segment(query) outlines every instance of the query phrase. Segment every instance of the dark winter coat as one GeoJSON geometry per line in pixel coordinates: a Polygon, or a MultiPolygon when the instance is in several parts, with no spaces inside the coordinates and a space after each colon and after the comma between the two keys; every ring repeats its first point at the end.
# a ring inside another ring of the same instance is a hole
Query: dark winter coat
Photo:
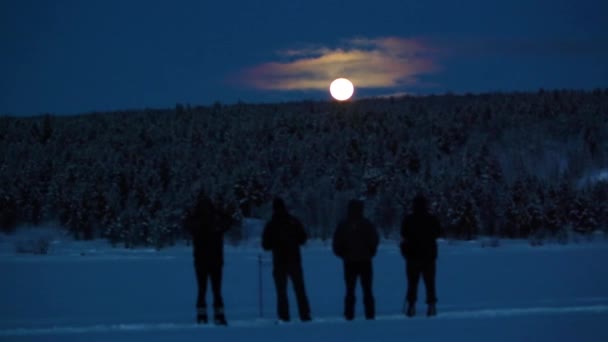
{"type": "Polygon", "coordinates": [[[194,258],[196,263],[207,266],[223,266],[223,237],[225,232],[229,229],[229,225],[225,224],[220,218],[211,201],[207,198],[199,198],[195,207],[190,210],[186,217],[185,227],[190,233],[192,238],[194,258]]]}
{"type": "Polygon", "coordinates": [[[271,219],[266,225],[263,232],[262,242],[262,246],[264,250],[272,251],[274,268],[284,268],[293,265],[299,265],[301,262],[300,246],[306,243],[307,239],[307,235],[301,222],[295,217],[289,214],[282,200],[275,200],[273,215],[271,219]]]}
{"type": "Polygon", "coordinates": [[[426,200],[420,198],[414,201],[413,213],[405,216],[401,226],[401,238],[402,236],[401,249],[402,255],[409,260],[419,260],[423,261],[434,260],[437,258],[438,250],[436,239],[440,236],[440,224],[438,218],[427,211],[426,204],[426,200]]]}
{"type": "Polygon", "coordinates": [[[347,262],[368,261],[372,259],[376,254],[379,242],[379,238],[377,230],[371,222],[363,216],[363,202],[357,200],[349,202],[347,218],[338,224],[333,236],[332,247],[334,254],[347,262]]]}

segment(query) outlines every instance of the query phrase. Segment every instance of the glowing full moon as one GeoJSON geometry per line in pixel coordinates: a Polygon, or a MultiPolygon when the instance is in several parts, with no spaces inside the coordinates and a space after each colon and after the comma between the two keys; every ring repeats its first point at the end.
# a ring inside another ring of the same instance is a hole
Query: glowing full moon
{"type": "Polygon", "coordinates": [[[330,85],[329,89],[332,97],[339,101],[343,101],[347,100],[353,95],[354,89],[353,83],[347,79],[343,78],[338,78],[333,81],[330,85]]]}

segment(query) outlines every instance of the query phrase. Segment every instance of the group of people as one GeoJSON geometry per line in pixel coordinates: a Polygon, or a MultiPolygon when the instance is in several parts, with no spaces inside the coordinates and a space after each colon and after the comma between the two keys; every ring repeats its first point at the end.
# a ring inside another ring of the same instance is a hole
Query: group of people
{"type": "MultiPolygon", "coordinates": [[[[349,321],[354,319],[356,297],[355,292],[358,278],[362,287],[365,318],[372,321],[375,317],[375,303],[372,286],[373,282],[373,267],[372,260],[376,254],[379,242],[379,235],[374,225],[364,215],[364,202],[359,200],[351,200],[348,204],[346,218],[339,223],[333,235],[332,246],[333,253],[343,261],[344,279],[346,291],[344,302],[344,318],[349,321]]],[[[289,213],[284,201],[276,197],[273,201],[273,212],[272,217],[265,226],[262,237],[262,249],[272,252],[273,274],[277,299],[277,310],[278,320],[286,322],[290,320],[287,290],[288,278],[292,282],[297,301],[300,321],[306,322],[312,320],[311,311],[305,289],[300,248],[306,243],[308,237],[300,220],[289,213]]],[[[198,323],[208,323],[206,299],[207,282],[211,282],[213,296],[214,324],[227,325],[221,291],[223,259],[223,235],[230,226],[219,218],[211,200],[201,192],[194,207],[190,210],[185,223],[192,236],[195,269],[198,287],[198,293],[196,305],[198,323]]],[[[402,221],[400,250],[406,261],[406,272],[408,285],[406,297],[408,304],[405,314],[410,317],[415,315],[418,283],[422,275],[426,289],[427,316],[435,316],[437,299],[435,287],[437,248],[436,240],[440,234],[440,226],[438,218],[429,212],[427,200],[423,195],[417,195],[414,199],[411,213],[407,214],[402,221]]]]}

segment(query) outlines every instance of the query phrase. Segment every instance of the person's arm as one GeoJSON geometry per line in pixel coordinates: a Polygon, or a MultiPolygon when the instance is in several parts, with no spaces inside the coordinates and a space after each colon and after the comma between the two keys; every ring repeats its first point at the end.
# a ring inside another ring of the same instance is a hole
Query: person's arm
{"type": "Polygon", "coordinates": [[[410,235],[410,229],[409,224],[410,226],[409,220],[407,216],[404,216],[401,226],[401,241],[399,245],[400,250],[401,254],[403,257],[407,257],[408,253],[408,246],[410,235]]]}
{"type": "Polygon", "coordinates": [[[332,249],[334,254],[339,257],[342,258],[344,257],[343,238],[343,229],[342,224],[338,224],[338,225],[334,233],[332,240],[332,249]]]}
{"type": "Polygon", "coordinates": [[[437,217],[435,215],[433,218],[433,238],[434,240],[438,239],[441,235],[441,226],[439,221],[437,217]]]}
{"type": "Polygon", "coordinates": [[[182,226],[183,230],[189,234],[191,238],[194,232],[193,229],[193,222],[191,210],[186,210],[184,216],[183,215],[182,226]]]}
{"type": "Polygon", "coordinates": [[[404,241],[409,240],[410,231],[409,224],[408,220],[409,221],[407,216],[404,216],[401,226],[401,230],[400,234],[403,242],[404,241]]]}
{"type": "Polygon", "coordinates": [[[225,214],[220,217],[220,227],[222,234],[227,232],[227,231],[231,229],[233,221],[232,222],[232,217],[229,215],[225,214]]]}
{"type": "Polygon", "coordinates": [[[370,222],[368,222],[369,227],[370,231],[370,244],[372,255],[372,256],[376,256],[377,250],[379,243],[379,235],[377,230],[375,226],[370,222]]]}
{"type": "Polygon", "coordinates": [[[293,218],[296,229],[296,233],[298,238],[298,244],[301,245],[305,244],[307,241],[308,237],[304,228],[302,224],[296,217],[293,218]]]}

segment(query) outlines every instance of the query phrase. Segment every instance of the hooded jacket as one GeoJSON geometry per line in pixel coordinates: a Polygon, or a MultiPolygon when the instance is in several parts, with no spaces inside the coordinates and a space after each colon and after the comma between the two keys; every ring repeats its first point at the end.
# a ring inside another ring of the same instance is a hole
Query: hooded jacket
{"type": "Polygon", "coordinates": [[[353,200],[348,203],[347,218],[339,223],[334,233],[332,244],[332,248],[335,255],[347,262],[367,261],[372,259],[376,254],[379,241],[379,237],[376,229],[372,223],[367,219],[363,215],[364,206],[362,201],[357,200],[353,200]]]}
{"type": "Polygon", "coordinates": [[[440,236],[440,224],[438,218],[428,212],[426,198],[418,195],[413,202],[413,213],[405,216],[402,223],[401,230],[402,241],[401,246],[402,255],[409,260],[434,260],[437,258],[438,250],[436,239],[440,236]]]}
{"type": "Polygon", "coordinates": [[[273,266],[280,267],[295,264],[301,264],[301,259],[300,246],[306,243],[307,239],[307,235],[301,222],[296,218],[288,213],[287,209],[282,199],[278,198],[273,201],[273,215],[270,221],[266,225],[263,232],[262,241],[262,246],[264,250],[272,251],[273,259],[273,266]]]}
{"type": "Polygon", "coordinates": [[[230,226],[223,223],[209,198],[205,196],[199,196],[196,205],[191,209],[187,215],[185,224],[186,228],[191,234],[193,243],[193,251],[196,263],[219,266],[223,265],[223,236],[230,226]]]}

